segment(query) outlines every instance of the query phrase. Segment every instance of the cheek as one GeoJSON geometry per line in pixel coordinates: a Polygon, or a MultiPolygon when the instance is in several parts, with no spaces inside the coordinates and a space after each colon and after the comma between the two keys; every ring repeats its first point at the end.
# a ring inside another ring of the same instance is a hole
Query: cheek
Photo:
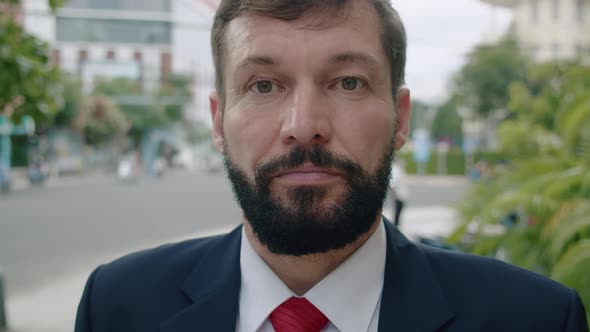
{"type": "Polygon", "coordinates": [[[379,166],[381,162],[386,149],[389,149],[392,138],[394,134],[395,125],[395,115],[393,110],[388,109],[365,112],[357,115],[353,114],[349,115],[346,120],[342,122],[340,136],[346,147],[355,158],[357,162],[367,168],[372,170],[379,166]]]}
{"type": "Polygon", "coordinates": [[[274,143],[278,138],[279,129],[276,120],[271,117],[257,115],[252,112],[251,116],[247,116],[246,112],[242,112],[234,115],[227,114],[224,122],[225,142],[230,152],[233,161],[248,171],[253,170],[256,166],[271,149],[274,143]]]}

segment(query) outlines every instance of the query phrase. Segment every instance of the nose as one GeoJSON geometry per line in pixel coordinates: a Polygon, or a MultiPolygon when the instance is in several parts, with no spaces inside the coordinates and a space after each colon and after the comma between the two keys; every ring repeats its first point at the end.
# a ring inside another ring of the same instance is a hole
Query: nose
{"type": "Polygon", "coordinates": [[[325,144],[329,142],[332,136],[333,127],[332,129],[331,114],[332,110],[326,96],[322,93],[321,89],[311,82],[307,82],[298,85],[294,91],[291,103],[282,125],[281,132],[282,141],[286,144],[297,144],[305,146],[316,144],[325,144]]]}

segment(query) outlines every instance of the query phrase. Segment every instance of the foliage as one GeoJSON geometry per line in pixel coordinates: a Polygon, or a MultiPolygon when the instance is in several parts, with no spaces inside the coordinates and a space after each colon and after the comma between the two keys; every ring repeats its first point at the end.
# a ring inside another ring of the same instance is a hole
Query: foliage
{"type": "MultiPolygon", "coordinates": [[[[467,173],[465,155],[461,149],[453,148],[445,154],[446,162],[446,175],[464,175],[467,173]]],[[[478,151],[473,154],[473,162],[476,163],[480,161],[484,161],[490,164],[502,164],[506,159],[506,155],[500,152],[486,151],[478,151]]],[[[405,151],[400,153],[400,155],[405,161],[405,171],[411,174],[416,174],[418,166],[414,160],[413,155],[411,151],[405,151]]],[[[425,174],[437,174],[439,160],[442,156],[433,151],[430,156],[429,160],[425,166],[425,174]]]]}
{"type": "Polygon", "coordinates": [[[11,117],[17,124],[24,115],[29,115],[39,124],[50,121],[61,101],[61,88],[59,71],[49,62],[49,48],[47,44],[28,34],[10,17],[4,17],[0,14],[0,74],[0,114],[11,117]]]}
{"type": "Polygon", "coordinates": [[[129,122],[131,127],[130,134],[136,145],[140,142],[144,134],[151,129],[164,128],[169,126],[181,120],[183,115],[183,107],[190,97],[189,82],[188,78],[181,76],[171,76],[168,80],[161,85],[160,89],[151,94],[145,94],[137,81],[126,78],[117,78],[110,80],[103,80],[99,81],[94,90],[94,94],[109,96],[114,99],[122,111],[125,117],[129,122]]]}
{"type": "Polygon", "coordinates": [[[587,277],[590,272],[590,95],[590,68],[575,64],[532,64],[525,80],[511,84],[508,107],[511,112],[510,119],[499,127],[502,151],[513,158],[509,166],[499,172],[493,180],[475,186],[459,209],[465,223],[452,236],[452,241],[461,241],[469,223],[475,220],[483,231],[485,224],[496,224],[507,221],[507,216],[511,216],[513,223],[502,236],[491,236],[482,231],[478,233],[471,247],[472,252],[483,255],[494,255],[503,250],[510,262],[546,275],[577,289],[585,303],[590,303],[590,284],[587,277]]]}
{"type": "Polygon", "coordinates": [[[477,47],[468,55],[467,62],[455,77],[453,89],[461,104],[474,111],[477,115],[485,117],[496,110],[505,108],[508,103],[509,97],[508,88],[511,82],[519,81],[525,78],[526,72],[526,59],[521,53],[515,40],[509,36],[496,45],[481,45],[477,47]]]}
{"type": "Polygon", "coordinates": [[[116,104],[108,98],[103,96],[91,96],[87,97],[75,119],[75,128],[80,131],[85,139],[86,144],[97,147],[105,143],[122,136],[129,129],[129,124],[116,104]]]}
{"type": "Polygon", "coordinates": [[[432,124],[431,132],[434,139],[438,140],[445,139],[450,139],[454,145],[462,145],[462,120],[457,111],[459,98],[456,96],[451,96],[447,101],[438,108],[436,115],[432,124]]]}
{"type": "Polygon", "coordinates": [[[571,110],[578,103],[582,102],[588,93],[590,86],[590,68],[573,63],[546,63],[528,67],[528,74],[525,80],[513,82],[509,85],[510,97],[508,108],[518,118],[529,123],[537,124],[549,130],[555,130],[558,123],[566,114],[562,114],[564,108],[571,110]]]}
{"type": "Polygon", "coordinates": [[[173,122],[176,122],[182,119],[183,115],[183,109],[185,105],[191,97],[190,87],[191,83],[190,79],[188,77],[180,75],[171,75],[162,85],[157,93],[156,93],[158,100],[166,99],[170,99],[171,103],[165,103],[162,105],[164,113],[168,119],[173,122]]]}
{"type": "Polygon", "coordinates": [[[82,85],[79,80],[72,77],[64,78],[63,85],[63,103],[54,118],[53,125],[59,128],[68,128],[72,127],[81,107],[83,106],[83,95],[81,87],[82,85]]]}
{"type": "MultiPolygon", "coordinates": [[[[55,10],[59,7],[63,6],[63,4],[68,0],[48,0],[48,4],[51,10],[55,10]]],[[[22,0],[0,0],[0,4],[6,4],[17,5],[23,2],[22,0]]]]}

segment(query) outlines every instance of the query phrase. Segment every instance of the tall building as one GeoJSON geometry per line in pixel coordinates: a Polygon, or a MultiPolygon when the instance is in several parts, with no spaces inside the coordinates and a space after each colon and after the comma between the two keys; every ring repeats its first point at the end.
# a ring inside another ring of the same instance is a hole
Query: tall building
{"type": "Polygon", "coordinates": [[[590,57],[590,0],[480,0],[484,2],[496,6],[505,7],[511,9],[513,13],[516,36],[525,50],[533,58],[539,61],[547,61],[561,59],[573,59],[577,58],[587,61],[590,57]]]}
{"type": "Polygon", "coordinates": [[[156,88],[172,71],[173,16],[171,0],[70,0],[52,16],[49,11],[47,0],[27,0],[24,4],[24,16],[25,26],[28,31],[49,42],[53,49],[53,58],[64,71],[77,74],[82,78],[85,88],[90,89],[95,78],[101,76],[123,76],[140,80],[148,91],[156,88]]]}

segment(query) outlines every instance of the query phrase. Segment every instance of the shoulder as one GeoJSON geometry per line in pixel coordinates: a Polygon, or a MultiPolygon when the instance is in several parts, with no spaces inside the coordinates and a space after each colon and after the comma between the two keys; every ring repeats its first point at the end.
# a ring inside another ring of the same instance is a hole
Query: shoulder
{"type": "MultiPolygon", "coordinates": [[[[219,253],[228,252],[236,256],[236,247],[240,242],[240,226],[229,234],[186,241],[132,253],[100,266],[91,274],[86,284],[78,309],[75,331],[146,331],[184,309],[191,303],[184,288],[185,280],[206,261],[219,261],[219,265],[224,266],[224,257],[219,253]]],[[[198,275],[209,276],[211,264],[204,266],[198,275]]]]}
{"type": "Polygon", "coordinates": [[[211,237],[192,239],[176,243],[170,243],[155,247],[127,254],[103,265],[102,270],[112,273],[122,272],[136,270],[141,270],[146,268],[153,269],[165,267],[180,266],[185,264],[189,264],[193,260],[198,260],[199,256],[209,248],[211,244],[219,240],[223,236],[219,235],[211,237]]]}
{"type": "MultiPolygon", "coordinates": [[[[498,260],[493,258],[479,256],[444,250],[428,246],[421,245],[419,247],[426,256],[439,280],[444,283],[460,283],[465,287],[487,285],[494,292],[499,288],[514,286],[519,286],[519,292],[529,292],[533,293],[539,291],[547,292],[555,295],[561,295],[568,294],[568,288],[552,280],[541,275],[498,260]]],[[[514,294],[514,288],[509,291],[514,294]]],[[[487,290],[483,289],[480,291],[484,292],[487,290]]]]}
{"type": "Polygon", "coordinates": [[[528,324],[528,319],[537,319],[542,316],[544,323],[556,328],[562,328],[572,310],[579,311],[583,307],[575,291],[557,282],[538,274],[495,259],[448,251],[426,246],[418,246],[429,262],[433,272],[439,283],[443,292],[455,310],[466,315],[479,316],[484,320],[488,319],[499,324],[503,321],[513,320],[516,316],[524,324],[528,324]]]}
{"type": "Polygon", "coordinates": [[[210,237],[193,239],[177,243],[168,244],[149,249],[136,252],[129,254],[102,265],[94,271],[91,280],[94,289],[99,290],[94,294],[100,294],[101,289],[105,294],[112,294],[114,289],[127,296],[137,296],[134,291],[145,293],[161,291],[171,291],[165,288],[178,287],[192,270],[198,265],[201,260],[217,246],[223,246],[231,235],[226,234],[210,237]]]}

